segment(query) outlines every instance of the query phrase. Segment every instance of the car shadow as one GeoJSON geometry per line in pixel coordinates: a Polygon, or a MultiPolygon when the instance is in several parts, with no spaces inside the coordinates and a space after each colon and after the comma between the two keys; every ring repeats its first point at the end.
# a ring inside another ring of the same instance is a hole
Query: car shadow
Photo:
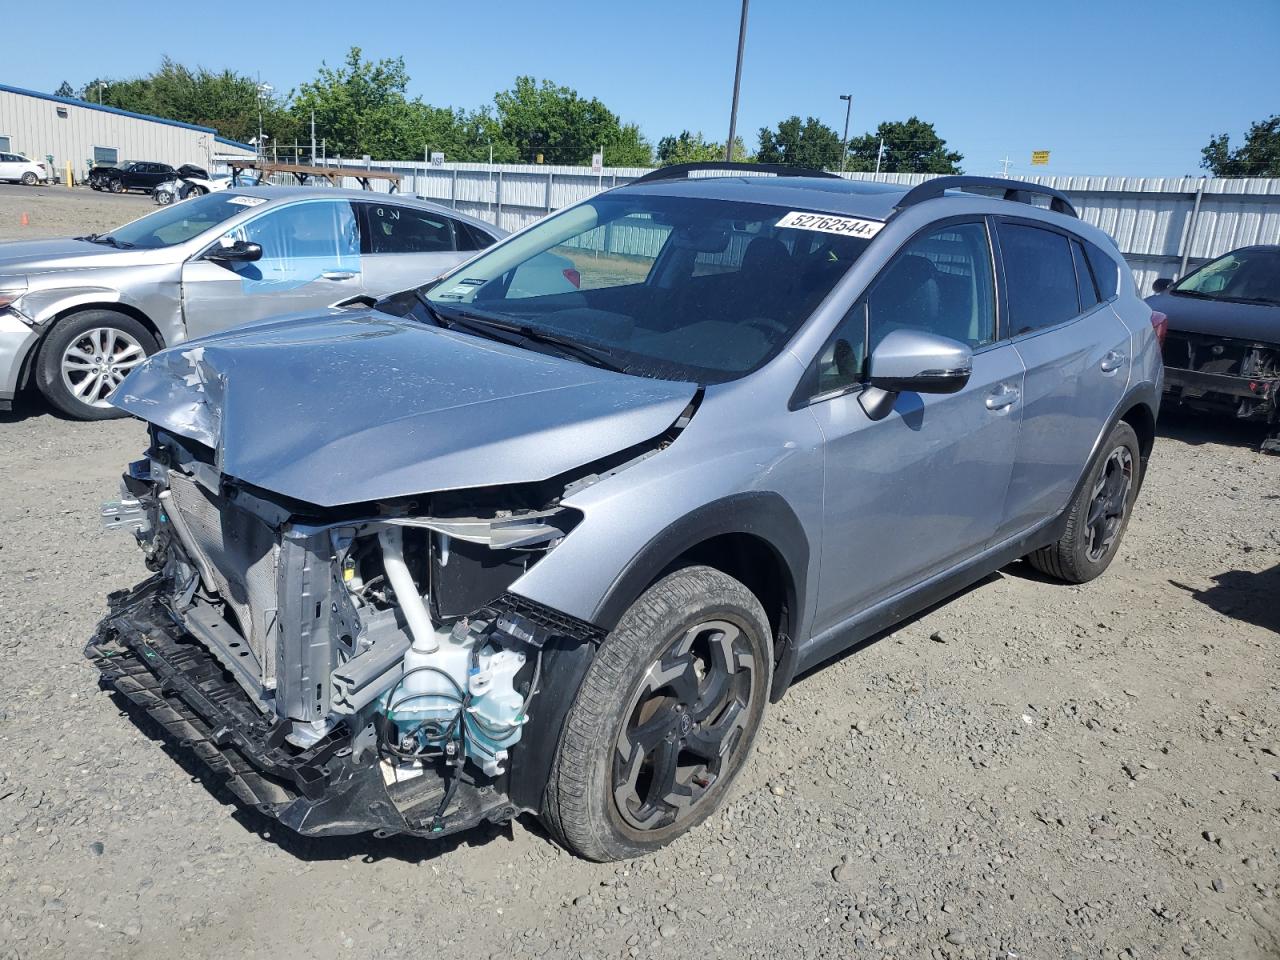
{"type": "MultiPolygon", "coordinates": [[[[371,832],[346,836],[308,837],[297,833],[270,817],[242,803],[226,786],[223,778],[209,769],[188,749],[183,748],[144,710],[114,690],[107,690],[112,702],[144,735],[159,745],[163,752],[187,774],[191,781],[202,785],[218,803],[233,808],[230,817],[239,825],[297,860],[310,863],[359,859],[365,863],[393,860],[415,865],[430,862],[462,847],[481,847],[504,838],[509,842],[513,839],[513,826],[483,823],[437,839],[404,835],[379,838],[371,832]]],[[[553,842],[532,818],[522,818],[522,824],[549,843],[553,842]]]]}
{"type": "Polygon", "coordinates": [[[1240,421],[1227,416],[1218,416],[1173,408],[1162,412],[1157,427],[1157,436],[1196,446],[1212,443],[1244,447],[1257,451],[1268,434],[1267,425],[1260,422],[1240,421]]]}
{"type": "Polygon", "coordinates": [[[0,412],[0,425],[15,423],[46,417],[67,421],[72,419],[50,405],[36,389],[23,390],[14,400],[12,409],[0,412]]]}
{"type": "Polygon", "coordinates": [[[1258,572],[1234,569],[1213,576],[1214,586],[1202,590],[1171,579],[1170,584],[1190,594],[1193,599],[1230,618],[1258,626],[1280,634],[1280,572],[1280,563],[1268,569],[1258,572]]]}

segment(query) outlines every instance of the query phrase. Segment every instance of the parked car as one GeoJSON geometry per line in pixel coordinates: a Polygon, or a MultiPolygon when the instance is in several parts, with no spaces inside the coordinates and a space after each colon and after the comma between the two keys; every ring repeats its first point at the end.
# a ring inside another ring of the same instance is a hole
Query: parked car
{"type": "MultiPolygon", "coordinates": [[[[167,205],[177,200],[183,200],[209,193],[227,189],[232,186],[232,174],[218,174],[211,176],[202,170],[195,172],[179,168],[176,178],[159,185],[153,192],[152,196],[156,203],[162,206],[167,205]]],[[[239,186],[255,186],[259,183],[256,178],[242,174],[239,178],[239,186]]]]}
{"type": "Polygon", "coordinates": [[[436,276],[504,234],[496,228],[434,204],[410,198],[317,188],[261,187],[224,190],[161,209],[108,233],[57,240],[35,240],[0,244],[0,408],[8,408],[19,388],[33,383],[55,407],[74,418],[99,419],[121,415],[107,400],[124,376],[155,350],[248,321],[298,310],[315,309],[362,294],[382,295],[436,276]]]}
{"type": "Polygon", "coordinates": [[[0,181],[19,182],[28,186],[33,185],[46,179],[46,173],[44,165],[31,160],[19,154],[4,152],[0,152],[0,181]]]}
{"type": "Polygon", "coordinates": [[[1168,318],[1168,334],[1164,342],[1165,388],[1170,402],[1194,411],[1223,414],[1267,425],[1261,450],[1280,454],[1280,246],[1257,245],[1234,250],[1208,263],[1176,283],[1164,277],[1154,283],[1156,293],[1146,301],[1168,318]]]}
{"type": "Polygon", "coordinates": [[[89,182],[94,189],[120,193],[137,190],[149,193],[162,183],[174,178],[176,174],[174,168],[167,164],[143,161],[134,161],[122,167],[104,167],[96,168],[90,173],[89,182]]]}
{"type": "Polygon", "coordinates": [[[108,685],[141,706],[250,805],[308,836],[371,831],[435,836],[533,811],[570,850],[603,861],[658,849],[712,814],[745,761],[767,707],[797,675],[1018,558],[1071,584],[1097,577],[1116,556],[1152,447],[1162,377],[1156,329],[1115,246],[1053,189],[1001,180],[945,177],[908,189],[823,176],[688,176],[698,164],[667,168],[547,217],[418,290],[337,311],[265,321],[162,352],[131,374],[112,402],[149,423],[149,449],[128,471],[110,524],[134,530],[155,577],[110,599],[111,611],[86,649],[108,685]],[[519,288],[516,274],[546,256],[571,262],[572,281],[545,258],[519,288]],[[995,187],[1007,200],[959,192],[995,187]]]}
{"type": "Polygon", "coordinates": [[[100,164],[90,168],[85,178],[85,182],[93,189],[99,191],[104,190],[104,181],[107,177],[115,174],[119,169],[116,165],[106,164],[100,164]]]}

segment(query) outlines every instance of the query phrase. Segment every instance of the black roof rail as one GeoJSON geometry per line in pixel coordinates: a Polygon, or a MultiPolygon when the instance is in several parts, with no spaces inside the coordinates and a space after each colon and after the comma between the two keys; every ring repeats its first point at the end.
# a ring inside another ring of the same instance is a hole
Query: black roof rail
{"type": "Polygon", "coordinates": [[[758,163],[705,161],[676,164],[660,168],[631,181],[627,185],[685,178],[689,173],[704,170],[722,170],[731,175],[738,172],[761,173],[771,173],[781,177],[815,177],[841,179],[838,175],[819,170],[777,163],[758,163]]]}
{"type": "Polygon", "coordinates": [[[896,205],[895,211],[900,211],[907,207],[942,196],[946,190],[979,187],[1003,190],[1003,199],[1030,204],[1032,195],[1036,194],[1050,197],[1051,211],[1078,218],[1078,213],[1065,195],[1054,188],[1027,182],[995,177],[973,176],[943,176],[928,180],[910,189],[896,205]]]}

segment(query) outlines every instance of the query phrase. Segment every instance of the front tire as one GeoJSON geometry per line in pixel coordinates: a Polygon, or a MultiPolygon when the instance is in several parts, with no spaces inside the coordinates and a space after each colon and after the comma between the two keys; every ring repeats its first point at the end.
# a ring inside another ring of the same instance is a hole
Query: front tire
{"type": "Polygon", "coordinates": [[[108,404],[108,398],[128,373],[159,348],[156,339],[141,323],[129,316],[109,310],[88,310],[57,321],[41,345],[36,370],[37,385],[50,404],[72,418],[83,420],[104,420],[125,416],[124,412],[108,404]]]}
{"type": "Polygon", "coordinates": [[[648,589],[631,607],[599,649],[566,719],[541,817],[562,845],[590,860],[613,861],[644,855],[660,848],[701,823],[717,809],[745,761],[763,718],[772,676],[771,630],[761,603],[742,583],[711,567],[693,566],[673,572],[648,589]]]}
{"type": "Polygon", "coordinates": [[[111,182],[110,187],[110,191],[113,193],[120,194],[124,193],[126,188],[122,182],[117,180],[111,182]]]}
{"type": "Polygon", "coordinates": [[[1142,465],[1140,447],[1136,433],[1128,423],[1121,421],[1115,425],[1102,446],[1102,453],[1072,502],[1065,531],[1060,540],[1029,555],[1026,559],[1040,572],[1069,583],[1078,584],[1090,581],[1105,571],[1116,555],[1140,486],[1142,465]]]}

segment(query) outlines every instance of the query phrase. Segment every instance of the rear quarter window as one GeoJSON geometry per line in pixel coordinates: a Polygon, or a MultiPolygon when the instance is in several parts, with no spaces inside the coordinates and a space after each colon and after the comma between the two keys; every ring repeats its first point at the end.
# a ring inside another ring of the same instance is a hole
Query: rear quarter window
{"type": "Polygon", "coordinates": [[[1118,288],[1118,266],[1115,260],[1098,246],[1088,241],[1083,241],[1083,246],[1097,286],[1100,297],[1104,302],[1116,297],[1118,288]]]}

